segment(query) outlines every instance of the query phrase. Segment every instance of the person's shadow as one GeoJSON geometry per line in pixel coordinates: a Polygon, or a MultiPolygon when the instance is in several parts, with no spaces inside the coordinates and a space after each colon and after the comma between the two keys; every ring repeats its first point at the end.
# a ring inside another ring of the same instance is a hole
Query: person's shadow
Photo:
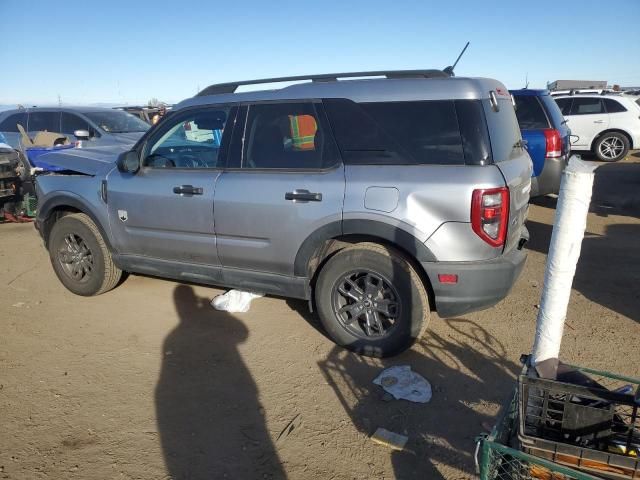
{"type": "Polygon", "coordinates": [[[157,422],[166,466],[171,480],[222,479],[278,479],[286,477],[265,424],[264,411],[259,401],[257,387],[238,350],[238,345],[248,338],[248,330],[242,322],[228,313],[215,311],[209,304],[209,299],[196,296],[191,286],[180,285],[175,288],[174,299],[180,324],[166,337],[162,352],[162,367],[155,394],[157,422]]]}

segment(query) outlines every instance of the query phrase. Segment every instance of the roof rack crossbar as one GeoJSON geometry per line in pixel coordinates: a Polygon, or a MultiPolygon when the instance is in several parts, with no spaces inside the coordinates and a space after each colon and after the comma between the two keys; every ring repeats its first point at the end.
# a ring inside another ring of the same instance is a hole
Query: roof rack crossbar
{"type": "Polygon", "coordinates": [[[433,69],[426,70],[406,70],[384,71],[353,72],[295,76],[270,78],[245,81],[232,82],[210,85],[198,93],[197,96],[234,93],[239,86],[297,81],[310,80],[314,82],[332,82],[342,78],[371,77],[385,77],[389,79],[408,78],[446,78],[453,76],[441,70],[433,69]]]}

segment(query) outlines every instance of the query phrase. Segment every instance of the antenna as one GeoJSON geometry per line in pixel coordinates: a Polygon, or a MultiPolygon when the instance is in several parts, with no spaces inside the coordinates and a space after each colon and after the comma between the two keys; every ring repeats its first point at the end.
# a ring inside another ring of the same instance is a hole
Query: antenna
{"type": "Polygon", "coordinates": [[[525,89],[528,89],[529,82],[528,79],[528,72],[526,72],[525,79],[525,89]]]}
{"type": "Polygon", "coordinates": [[[464,54],[470,43],[468,41],[457,58],[453,65],[449,66],[444,69],[444,72],[451,76],[454,76],[454,70],[463,54],[464,54]]]}

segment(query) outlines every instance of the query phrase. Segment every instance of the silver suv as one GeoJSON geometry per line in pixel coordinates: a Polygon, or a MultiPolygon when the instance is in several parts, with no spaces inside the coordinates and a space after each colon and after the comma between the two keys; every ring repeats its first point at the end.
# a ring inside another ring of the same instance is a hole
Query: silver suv
{"type": "Polygon", "coordinates": [[[406,349],[426,328],[431,309],[445,318],[492,306],[506,296],[521,270],[527,254],[522,249],[528,235],[524,224],[528,206],[532,165],[523,145],[510,94],[502,84],[491,79],[453,77],[439,69],[395,72],[366,72],[283,78],[214,85],[178,105],[129,151],[104,148],[73,150],[48,155],[48,161],[68,170],[37,177],[39,208],[36,225],[50,253],[52,265],[61,282],[74,293],[87,296],[103,293],[117,286],[123,272],[134,272],[309,300],[329,335],[339,344],[371,357],[391,355],[406,349]],[[311,80],[274,90],[235,93],[242,84],[311,80]]]}

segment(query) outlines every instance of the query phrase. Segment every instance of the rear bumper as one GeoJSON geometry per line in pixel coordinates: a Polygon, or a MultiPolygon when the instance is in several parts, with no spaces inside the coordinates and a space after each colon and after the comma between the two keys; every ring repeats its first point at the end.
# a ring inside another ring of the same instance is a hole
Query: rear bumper
{"type": "Polygon", "coordinates": [[[568,155],[557,158],[545,158],[545,163],[542,172],[536,177],[532,177],[531,190],[531,197],[541,196],[549,194],[558,194],[559,192],[562,175],[567,164],[568,159],[568,155]]]}
{"type": "Polygon", "coordinates": [[[491,307],[507,296],[522,270],[526,260],[527,254],[524,249],[513,248],[511,252],[492,260],[473,262],[440,262],[436,263],[426,262],[421,263],[430,280],[434,292],[436,307],[439,316],[445,318],[458,316],[466,313],[491,307]],[[438,274],[457,274],[459,283],[453,284],[443,284],[438,281],[438,274]]]}

